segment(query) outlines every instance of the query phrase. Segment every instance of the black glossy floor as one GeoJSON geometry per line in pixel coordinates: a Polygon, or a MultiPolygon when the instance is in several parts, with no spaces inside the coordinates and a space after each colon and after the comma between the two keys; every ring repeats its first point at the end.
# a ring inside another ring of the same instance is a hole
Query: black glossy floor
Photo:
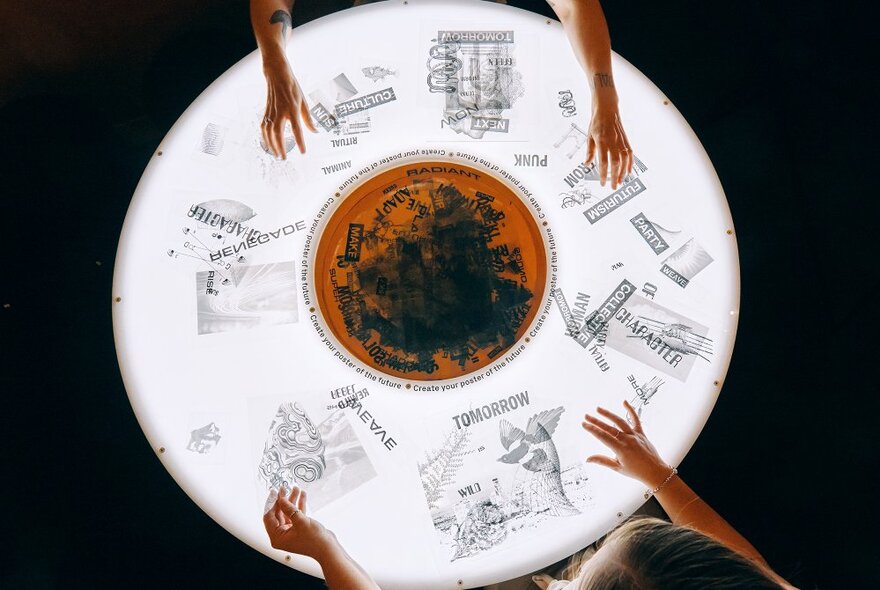
{"type": "MultiPolygon", "coordinates": [[[[118,373],[110,321],[110,285],[117,240],[129,199],[151,152],[183,109],[222,72],[254,48],[245,0],[196,1],[23,3],[0,1],[0,110],[3,273],[0,282],[0,364],[3,537],[10,543],[0,555],[0,588],[126,588],[241,587],[320,588],[322,584],[274,563],[232,537],[197,508],[163,470],[136,423],[118,373]]],[[[876,448],[876,314],[870,301],[877,292],[874,187],[866,179],[874,157],[860,147],[868,138],[867,122],[857,114],[871,103],[863,92],[875,79],[869,58],[853,47],[861,20],[837,18],[836,8],[817,0],[783,4],[753,0],[736,3],[605,1],[615,49],[659,85],[686,117],[709,152],[729,198],[742,251],[742,311],[738,339],[726,385],[707,426],[680,469],[687,481],[751,540],[781,573],[803,588],[880,588],[876,556],[876,448]],[[866,66],[861,74],[846,71],[853,64],[866,66]]],[[[298,24],[344,6],[343,2],[299,0],[294,16],[298,24]]],[[[517,4],[550,15],[544,2],[517,4]]]]}

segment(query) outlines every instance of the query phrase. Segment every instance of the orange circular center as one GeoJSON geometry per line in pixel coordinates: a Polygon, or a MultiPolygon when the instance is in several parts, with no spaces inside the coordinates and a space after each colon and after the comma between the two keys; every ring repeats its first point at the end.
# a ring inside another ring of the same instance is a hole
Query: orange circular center
{"type": "Polygon", "coordinates": [[[323,318],[335,337],[349,352],[369,367],[396,377],[418,380],[453,379],[482,368],[498,359],[525,334],[543,300],[546,277],[546,254],[538,225],[526,205],[506,185],[484,171],[455,163],[429,161],[403,165],[382,172],[358,185],[331,216],[320,237],[314,269],[316,297],[323,318]]]}

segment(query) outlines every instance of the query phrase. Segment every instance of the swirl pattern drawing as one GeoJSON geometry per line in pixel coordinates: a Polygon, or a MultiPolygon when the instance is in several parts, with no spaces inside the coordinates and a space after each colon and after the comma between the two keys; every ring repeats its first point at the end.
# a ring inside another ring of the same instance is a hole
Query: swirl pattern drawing
{"type": "Polygon", "coordinates": [[[566,90],[564,91],[559,91],[558,104],[562,111],[563,117],[571,117],[577,114],[576,108],[571,91],[566,90]]]}
{"type": "Polygon", "coordinates": [[[290,487],[295,484],[309,483],[318,480],[323,474],[326,466],[324,442],[319,431],[299,404],[295,402],[286,402],[281,404],[272,423],[258,470],[259,478],[272,488],[281,486],[290,487]]]}

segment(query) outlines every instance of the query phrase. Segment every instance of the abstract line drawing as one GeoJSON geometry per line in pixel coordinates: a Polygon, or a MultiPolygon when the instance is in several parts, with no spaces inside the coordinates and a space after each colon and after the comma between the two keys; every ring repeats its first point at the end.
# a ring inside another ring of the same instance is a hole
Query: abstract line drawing
{"type": "Polygon", "coordinates": [[[214,156],[219,156],[223,149],[224,145],[224,139],[227,129],[214,123],[208,123],[205,127],[203,131],[199,148],[202,153],[208,154],[214,156]]]}
{"type": "Polygon", "coordinates": [[[568,516],[581,513],[566,496],[562,485],[560,463],[556,447],[552,440],[552,436],[564,411],[563,406],[531,416],[524,432],[503,418],[500,422],[500,436],[502,444],[509,452],[499,458],[502,463],[519,464],[525,469],[536,474],[529,481],[528,507],[535,512],[547,511],[554,516],[568,516]]]}
{"type": "Polygon", "coordinates": [[[360,69],[363,75],[375,83],[383,80],[389,76],[397,76],[399,72],[379,66],[370,66],[360,69]]]}
{"type": "Polygon", "coordinates": [[[216,447],[221,438],[220,433],[220,428],[213,422],[196,429],[191,432],[190,440],[187,445],[187,450],[201,454],[206,454],[216,447]]]}
{"type": "Polygon", "coordinates": [[[579,126],[572,122],[569,129],[553,144],[554,148],[560,148],[562,144],[570,140],[574,142],[572,146],[566,154],[566,158],[570,159],[586,144],[588,136],[586,132],[582,130],[579,126]]]}
{"type": "Polygon", "coordinates": [[[270,427],[258,469],[258,476],[265,486],[271,489],[297,485],[309,491],[311,509],[316,510],[353,491],[377,475],[373,465],[359,441],[343,410],[335,410],[316,426],[298,402],[286,402],[281,404],[270,427]]]}
{"type": "Polygon", "coordinates": [[[211,252],[223,247],[226,242],[226,237],[232,233],[238,234],[240,229],[245,236],[251,235],[253,231],[234,221],[224,220],[221,216],[209,212],[199,206],[192,206],[190,210],[190,218],[195,221],[199,221],[209,227],[193,223],[192,226],[184,226],[180,229],[183,236],[183,240],[172,248],[165,249],[168,258],[184,261],[188,259],[194,260],[208,270],[203,272],[214,274],[208,274],[205,283],[206,290],[208,289],[207,278],[211,277],[212,288],[215,277],[219,277],[218,281],[230,281],[232,274],[233,262],[225,259],[217,260],[211,260],[211,252]],[[224,228],[219,227],[225,223],[224,228]]]}
{"type": "Polygon", "coordinates": [[[584,184],[575,186],[571,191],[564,191],[558,194],[562,199],[561,208],[565,209],[571,207],[585,204],[593,198],[594,196],[590,190],[588,185],[584,184]]]}
{"type": "Polygon", "coordinates": [[[429,509],[435,509],[439,500],[446,492],[447,488],[454,480],[457,472],[462,466],[470,431],[464,430],[451,431],[442,447],[431,452],[426,452],[425,461],[418,463],[418,470],[429,509]]]}
{"type": "Polygon", "coordinates": [[[261,461],[258,468],[259,476],[270,488],[285,487],[289,489],[292,485],[313,482],[322,476],[326,465],[324,455],[325,445],[319,432],[301,406],[296,402],[285,402],[280,405],[271,425],[261,461]]]}
{"type": "Polygon", "coordinates": [[[623,180],[624,184],[629,182],[640,175],[647,170],[647,166],[633,153],[633,166],[632,171],[625,176],[623,180]]]}
{"type": "MultiPolygon", "coordinates": [[[[636,387],[636,392],[630,403],[636,411],[637,415],[640,417],[645,406],[649,405],[651,399],[665,382],[659,377],[656,376],[636,387]]],[[[630,416],[627,414],[627,421],[632,423],[630,416]]],[[[634,377],[629,376],[634,385],[634,377]]]]}
{"type": "Polygon", "coordinates": [[[197,318],[199,334],[218,333],[265,326],[294,323],[298,321],[297,300],[297,283],[295,265],[292,261],[262,265],[240,266],[232,269],[232,281],[228,277],[221,280],[214,276],[215,271],[200,271],[196,274],[197,294],[197,318]]]}
{"type": "Polygon", "coordinates": [[[661,272],[682,287],[686,287],[693,278],[714,260],[700,244],[692,238],[674,252],[664,261],[661,272]]]}

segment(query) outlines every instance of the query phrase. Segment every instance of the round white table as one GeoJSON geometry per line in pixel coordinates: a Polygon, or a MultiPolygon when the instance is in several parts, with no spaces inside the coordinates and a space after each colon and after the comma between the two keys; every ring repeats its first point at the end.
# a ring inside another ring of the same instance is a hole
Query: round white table
{"type": "Polygon", "coordinates": [[[655,86],[619,55],[612,58],[622,117],[636,157],[633,171],[621,187],[600,186],[594,168],[582,164],[592,96],[559,23],[522,10],[486,2],[388,1],[334,14],[295,29],[287,52],[320,129],[307,137],[303,156],[288,137],[288,159],[275,159],[262,147],[259,130],[266,89],[256,51],[228,70],[186,110],[155,152],[132,199],[120,240],[113,285],[114,330],[124,382],[141,427],[172,477],[201,508],[232,534],[275,560],[320,576],[316,562],[271,548],[260,519],[269,488],[295,483],[309,489],[313,512],[384,588],[468,588],[510,579],[564,558],[604,534],[644,503],[643,486],[583,459],[605,449],[579,426],[584,412],[632,401],[661,456],[676,466],[696,440],[719,394],[732,352],[739,306],[739,275],[735,236],[726,200],[708,156],[682,116],[655,86]]]}

